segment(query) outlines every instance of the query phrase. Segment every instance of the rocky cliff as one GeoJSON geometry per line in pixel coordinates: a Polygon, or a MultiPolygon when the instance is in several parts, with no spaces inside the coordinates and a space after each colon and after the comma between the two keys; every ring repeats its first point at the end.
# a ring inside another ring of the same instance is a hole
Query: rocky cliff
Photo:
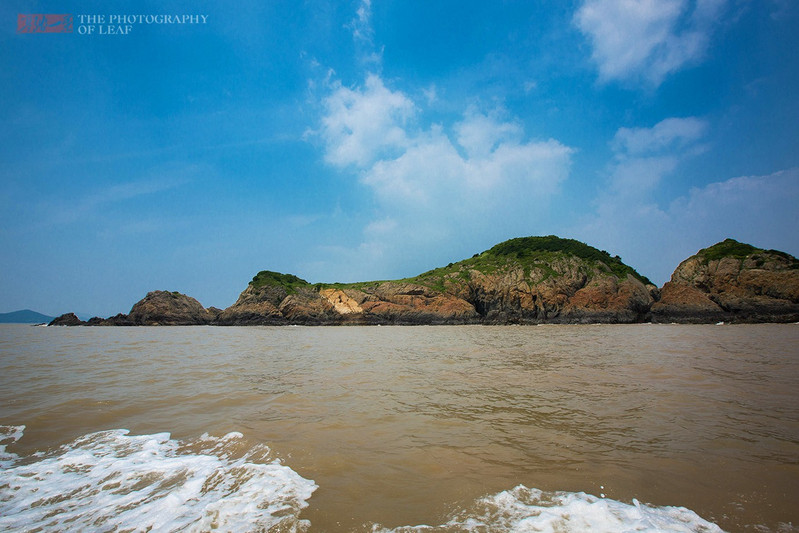
{"type": "Polygon", "coordinates": [[[107,319],[94,318],[84,323],[70,313],[54,320],[51,325],[335,325],[358,324],[490,324],[684,322],[766,322],[799,320],[799,260],[782,252],[759,249],[730,239],[707,248],[681,263],[661,290],[616,257],[575,240],[546,236],[508,240],[470,258],[407,279],[343,284],[312,284],[293,275],[267,271],[258,272],[233,305],[224,310],[203,307],[197,300],[177,292],[153,291],[133,307],[128,315],[120,314],[107,319]]]}
{"type": "Polygon", "coordinates": [[[799,320],[799,260],[783,252],[772,250],[764,250],[728,239],[698,252],[682,262],[662,289],[660,300],[653,305],[651,311],[651,320],[655,322],[685,322],[702,323],[722,321],[729,322],[794,322],[799,320]]]}
{"type": "Polygon", "coordinates": [[[295,323],[300,324],[443,324],[573,322],[641,322],[654,301],[648,281],[617,258],[577,241],[550,236],[521,238],[507,241],[471,258],[403,280],[346,284],[311,284],[294,276],[264,271],[255,276],[234,305],[222,312],[217,323],[227,325],[295,323]]]}

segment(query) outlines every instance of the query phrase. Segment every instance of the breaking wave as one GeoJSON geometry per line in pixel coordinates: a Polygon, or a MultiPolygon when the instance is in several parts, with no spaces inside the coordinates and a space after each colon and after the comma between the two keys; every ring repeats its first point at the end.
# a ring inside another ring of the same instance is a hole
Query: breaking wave
{"type": "Polygon", "coordinates": [[[54,450],[22,457],[5,450],[23,436],[25,426],[0,426],[0,530],[44,530],[229,531],[278,530],[285,531],[304,531],[310,525],[297,517],[318,486],[270,457],[269,449],[262,445],[248,446],[240,433],[230,433],[222,437],[203,436],[193,441],[172,440],[169,433],[132,436],[120,429],[88,434],[54,450]]]}
{"type": "Polygon", "coordinates": [[[554,533],[571,532],[651,532],[710,533],[723,532],[718,526],[701,518],[691,510],[681,507],[656,507],[640,503],[635,500],[630,504],[606,498],[600,498],[580,492],[545,492],[520,485],[513,489],[480,499],[472,508],[459,513],[446,523],[438,526],[405,526],[392,529],[374,526],[373,531],[377,533],[444,532],[537,532],[554,533]]]}

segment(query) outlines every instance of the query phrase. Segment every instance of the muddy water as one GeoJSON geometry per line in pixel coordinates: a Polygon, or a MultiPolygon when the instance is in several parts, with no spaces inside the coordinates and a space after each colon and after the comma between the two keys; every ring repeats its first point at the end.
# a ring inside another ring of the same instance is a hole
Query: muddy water
{"type": "MultiPolygon", "coordinates": [[[[77,500],[93,474],[102,480],[75,508],[113,507],[121,481],[100,483],[114,476],[136,479],[126,498],[150,478],[160,480],[142,506],[176,498],[194,479],[202,496],[185,496],[181,518],[168,518],[170,506],[153,507],[152,523],[133,523],[133,527],[216,529],[307,529],[311,531],[371,531],[373,527],[410,529],[427,523],[443,531],[519,529],[555,511],[565,530],[625,530],[645,522],[655,529],[707,530],[711,522],[728,531],[791,530],[799,524],[799,325],[690,326],[686,325],[595,326],[453,327],[50,328],[26,326],[0,326],[0,418],[6,451],[0,454],[0,527],[36,523],[31,510],[51,506],[50,515],[67,516],[68,497],[41,501],[42,488],[55,488],[77,500]],[[226,490],[208,492],[227,476],[226,490]],[[262,516],[242,502],[258,501],[262,516]]],[[[70,522],[42,517],[45,531],[69,529],[70,522]]],[[[93,516],[84,523],[113,524],[108,518],[93,516]]],[[[120,500],[119,508],[127,511],[133,504],[120,500]]]]}

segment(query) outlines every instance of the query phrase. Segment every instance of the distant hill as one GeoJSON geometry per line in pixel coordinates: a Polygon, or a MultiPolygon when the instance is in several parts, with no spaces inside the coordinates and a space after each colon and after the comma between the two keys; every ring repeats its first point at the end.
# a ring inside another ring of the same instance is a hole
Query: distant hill
{"type": "Polygon", "coordinates": [[[28,309],[5,313],[0,313],[0,323],[48,323],[54,319],[54,317],[48,316],[28,309]]]}

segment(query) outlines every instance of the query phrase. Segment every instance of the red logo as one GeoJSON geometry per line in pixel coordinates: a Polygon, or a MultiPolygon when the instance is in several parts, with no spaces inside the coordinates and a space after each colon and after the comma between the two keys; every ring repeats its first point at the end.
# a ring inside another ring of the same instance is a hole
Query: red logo
{"type": "Polygon", "coordinates": [[[18,14],[17,33],[71,33],[73,30],[73,15],[69,14],[18,14]]]}

